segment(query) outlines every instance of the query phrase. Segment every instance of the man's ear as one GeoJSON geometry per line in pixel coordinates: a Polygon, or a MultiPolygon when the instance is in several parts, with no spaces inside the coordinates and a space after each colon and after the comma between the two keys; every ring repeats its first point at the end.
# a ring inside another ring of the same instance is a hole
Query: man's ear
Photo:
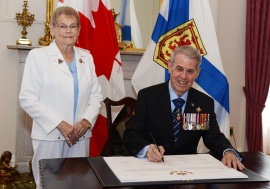
{"type": "Polygon", "coordinates": [[[200,66],[199,68],[198,66],[197,73],[196,79],[197,79],[201,70],[200,66]]]}
{"type": "Polygon", "coordinates": [[[168,69],[168,72],[171,73],[172,64],[169,60],[167,65],[168,69]]]}

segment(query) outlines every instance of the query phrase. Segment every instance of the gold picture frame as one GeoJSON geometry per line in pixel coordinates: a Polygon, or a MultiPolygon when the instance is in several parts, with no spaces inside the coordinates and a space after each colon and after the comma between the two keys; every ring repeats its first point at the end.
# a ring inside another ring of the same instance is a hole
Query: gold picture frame
{"type": "MultiPolygon", "coordinates": [[[[55,4],[54,0],[46,0],[46,17],[45,28],[44,30],[45,34],[44,36],[39,38],[38,43],[39,41],[39,45],[43,46],[47,46],[51,43],[54,38],[51,34],[50,29],[50,22],[51,16],[55,8],[55,4]]],[[[121,38],[122,32],[119,33],[120,26],[116,26],[117,40],[118,38],[119,48],[121,50],[123,50],[131,52],[144,52],[145,50],[146,49],[129,48],[126,49],[121,41],[123,40],[121,38]]],[[[160,0],[160,7],[162,3],[162,0],[160,0]]],[[[115,16],[114,14],[113,16],[115,16]]]]}
{"type": "Polygon", "coordinates": [[[46,18],[45,27],[44,31],[45,33],[44,37],[40,37],[38,41],[40,46],[45,46],[49,45],[52,41],[53,40],[53,36],[51,35],[50,28],[50,22],[51,16],[54,10],[54,0],[46,0],[46,18]]]}

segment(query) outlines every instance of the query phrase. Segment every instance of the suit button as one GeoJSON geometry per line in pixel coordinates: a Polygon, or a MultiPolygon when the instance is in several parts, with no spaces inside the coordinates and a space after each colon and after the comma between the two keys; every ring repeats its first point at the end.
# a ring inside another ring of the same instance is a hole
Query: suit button
{"type": "Polygon", "coordinates": [[[60,139],[60,137],[57,138],[60,139]]]}

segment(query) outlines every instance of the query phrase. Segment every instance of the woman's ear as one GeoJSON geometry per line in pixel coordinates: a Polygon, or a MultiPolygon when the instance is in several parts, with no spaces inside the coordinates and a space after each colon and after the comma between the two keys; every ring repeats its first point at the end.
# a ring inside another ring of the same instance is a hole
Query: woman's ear
{"type": "Polygon", "coordinates": [[[54,29],[55,31],[55,27],[51,24],[50,25],[50,31],[52,36],[56,35],[55,34],[54,29]]]}

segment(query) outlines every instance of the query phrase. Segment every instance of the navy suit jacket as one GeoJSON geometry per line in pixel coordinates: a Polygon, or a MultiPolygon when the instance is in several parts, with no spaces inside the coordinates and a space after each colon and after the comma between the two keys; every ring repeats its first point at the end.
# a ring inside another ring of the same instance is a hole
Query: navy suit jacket
{"type": "Polygon", "coordinates": [[[196,109],[200,107],[202,113],[210,113],[210,126],[209,130],[184,130],[182,126],[180,128],[180,138],[179,136],[177,147],[174,148],[173,136],[172,115],[170,98],[168,84],[168,80],[167,82],[146,88],[141,90],[138,94],[135,114],[129,121],[123,136],[123,141],[127,150],[134,155],[136,155],[147,145],[153,143],[149,135],[151,131],[156,140],[157,144],[163,146],[165,150],[165,155],[186,154],[197,154],[197,148],[200,138],[202,137],[205,145],[212,153],[216,158],[221,159],[223,156],[223,151],[226,149],[231,148],[235,150],[223,133],[221,133],[216,119],[216,115],[214,111],[214,100],[210,97],[199,91],[190,87],[184,113],[197,113],[196,109]]]}

